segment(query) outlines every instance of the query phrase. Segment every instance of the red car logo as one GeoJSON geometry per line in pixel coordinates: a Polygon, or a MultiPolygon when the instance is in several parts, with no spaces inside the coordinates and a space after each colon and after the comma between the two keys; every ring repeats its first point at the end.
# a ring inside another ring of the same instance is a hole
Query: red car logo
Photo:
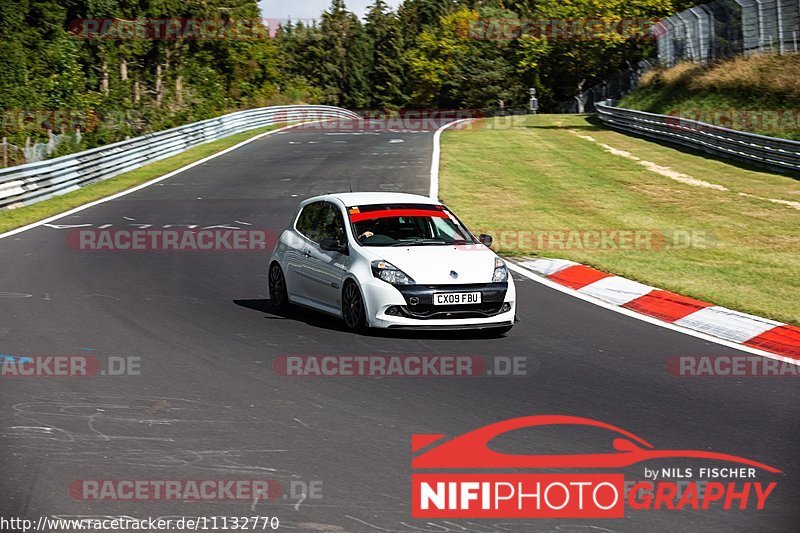
{"type": "MultiPolygon", "coordinates": [[[[414,469],[466,469],[483,468],[487,469],[556,468],[620,468],[650,460],[670,458],[719,460],[755,467],[774,473],[782,473],[778,469],[762,463],[738,456],[701,450],[659,450],[643,439],[618,427],[598,421],[580,417],[555,415],[540,415],[511,419],[482,427],[440,444],[416,456],[411,463],[414,469]],[[489,448],[489,442],[503,434],[517,429],[553,425],[586,426],[606,429],[613,433],[613,447],[616,452],[589,454],[535,455],[524,455],[500,453],[489,448]]],[[[412,452],[418,452],[428,446],[445,438],[444,434],[418,434],[412,436],[412,452]]]]}

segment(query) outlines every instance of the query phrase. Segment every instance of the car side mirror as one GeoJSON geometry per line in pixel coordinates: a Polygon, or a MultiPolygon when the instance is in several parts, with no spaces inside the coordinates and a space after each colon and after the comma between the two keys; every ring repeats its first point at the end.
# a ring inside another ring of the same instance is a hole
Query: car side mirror
{"type": "Polygon", "coordinates": [[[493,239],[490,235],[486,234],[481,234],[479,237],[479,242],[485,246],[487,247],[491,247],[493,243],[493,239]]]}
{"type": "Polygon", "coordinates": [[[338,239],[331,237],[323,238],[320,242],[320,248],[325,251],[331,251],[338,252],[342,254],[347,254],[348,249],[346,243],[341,243],[338,239]]]}

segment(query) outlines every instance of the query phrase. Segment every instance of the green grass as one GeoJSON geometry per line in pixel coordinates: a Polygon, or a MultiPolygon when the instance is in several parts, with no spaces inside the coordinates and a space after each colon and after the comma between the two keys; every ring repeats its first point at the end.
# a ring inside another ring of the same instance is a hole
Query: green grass
{"type": "Polygon", "coordinates": [[[580,115],[538,115],[518,118],[513,125],[501,128],[495,118],[478,124],[475,129],[444,132],[440,197],[472,228],[496,234],[496,249],[507,255],[567,258],[651,285],[735,309],[800,325],[800,210],[751,196],[800,202],[800,182],[792,178],[743,168],[699,155],[695,155],[602,128],[580,115]],[[692,248],[668,245],[645,250],[544,249],[529,240],[522,245],[501,233],[540,230],[604,230],[654,230],[669,235],[678,230],[689,231],[713,241],[711,245],[700,242],[692,248]],[[723,191],[684,184],[649,170],[635,161],[607,152],[602,146],[577,135],[591,136],[597,141],[683,174],[730,189],[723,191]]]}
{"type": "Polygon", "coordinates": [[[93,201],[104,198],[146,182],[216,153],[257,135],[277,128],[279,126],[268,126],[237,134],[192,148],[185,152],[131,171],[107,180],[90,185],[76,191],[21,208],[0,211],[0,234],[52,216],[93,201]]]}
{"type": "Polygon", "coordinates": [[[797,81],[800,55],[790,54],[785,56],[775,55],[738,57],[703,66],[690,63],[682,63],[668,69],[655,69],[646,73],[642,78],[638,89],[622,99],[621,107],[663,114],[676,115],[735,129],[777,137],[800,140],[800,85],[797,81]]]}

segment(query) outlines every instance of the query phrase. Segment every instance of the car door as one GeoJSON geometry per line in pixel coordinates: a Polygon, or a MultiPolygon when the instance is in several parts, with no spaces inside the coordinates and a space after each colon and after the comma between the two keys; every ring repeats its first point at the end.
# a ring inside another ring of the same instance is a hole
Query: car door
{"type": "Polygon", "coordinates": [[[306,269],[305,283],[307,296],[315,303],[326,308],[332,312],[339,312],[341,303],[341,291],[349,263],[349,256],[340,252],[323,250],[318,243],[325,238],[334,238],[343,244],[347,241],[343,213],[339,207],[329,202],[324,202],[318,219],[318,238],[314,239],[307,243],[306,269]]]}
{"type": "Polygon", "coordinates": [[[303,207],[300,212],[295,223],[294,230],[295,234],[291,240],[286,255],[287,273],[286,271],[287,289],[290,299],[303,302],[308,300],[305,281],[308,270],[308,243],[318,238],[318,222],[324,202],[313,202],[303,207]]]}

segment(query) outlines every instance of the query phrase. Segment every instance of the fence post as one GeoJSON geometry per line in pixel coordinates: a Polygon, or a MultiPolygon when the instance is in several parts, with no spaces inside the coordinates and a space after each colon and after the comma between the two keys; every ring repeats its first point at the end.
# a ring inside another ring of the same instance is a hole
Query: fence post
{"type": "Polygon", "coordinates": [[[764,54],[764,24],[763,7],[762,0],[755,0],[757,7],[757,14],[758,24],[757,28],[758,34],[758,50],[760,54],[764,54]]]}
{"type": "Polygon", "coordinates": [[[710,34],[708,42],[709,50],[709,58],[712,63],[717,59],[717,46],[718,38],[716,22],[716,16],[714,11],[710,5],[706,5],[705,8],[708,18],[708,25],[710,34]]]}
{"type": "Polygon", "coordinates": [[[3,166],[4,168],[8,166],[8,149],[7,138],[3,136],[2,140],[3,148],[3,166]]]}

